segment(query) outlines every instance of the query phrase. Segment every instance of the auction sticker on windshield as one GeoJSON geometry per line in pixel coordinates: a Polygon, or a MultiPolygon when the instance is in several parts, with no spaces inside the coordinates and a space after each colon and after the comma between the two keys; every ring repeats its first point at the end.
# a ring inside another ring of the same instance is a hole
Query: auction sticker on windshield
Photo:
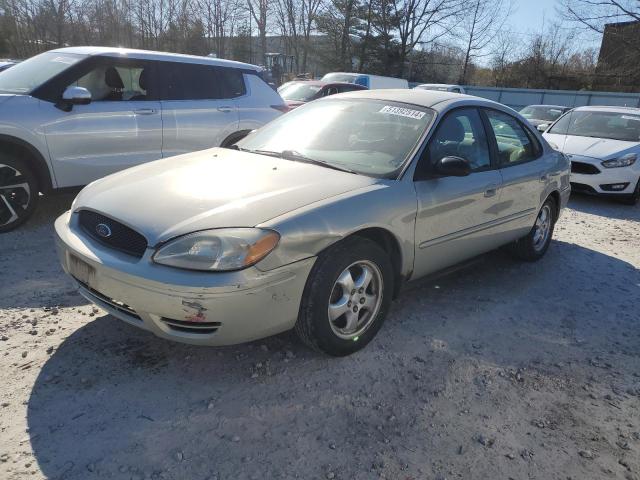
{"type": "Polygon", "coordinates": [[[422,119],[425,115],[425,112],[406,108],[391,106],[387,105],[382,108],[378,113],[384,113],[401,116],[418,120],[422,119]]]}

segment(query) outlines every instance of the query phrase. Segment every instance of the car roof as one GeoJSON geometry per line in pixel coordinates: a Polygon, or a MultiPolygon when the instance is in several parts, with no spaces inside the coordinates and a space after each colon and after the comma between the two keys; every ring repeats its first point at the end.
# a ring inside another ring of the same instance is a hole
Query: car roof
{"type": "Polygon", "coordinates": [[[615,106],[582,106],[574,109],[574,111],[600,111],[614,113],[627,113],[640,114],[640,108],[633,107],[615,106]]]}
{"type": "Polygon", "coordinates": [[[443,91],[415,89],[373,89],[371,90],[361,90],[339,94],[326,98],[365,98],[379,100],[412,104],[423,107],[431,108],[437,111],[442,111],[446,109],[453,103],[462,106],[466,105],[473,106],[485,106],[513,112],[512,109],[494,101],[474,96],[443,91]]]}
{"type": "Polygon", "coordinates": [[[317,86],[346,86],[359,88],[366,89],[367,87],[361,85],[348,82],[333,81],[311,80],[293,80],[285,83],[290,84],[305,84],[317,86]]]}
{"type": "Polygon", "coordinates": [[[69,47],[51,50],[53,52],[67,53],[94,56],[123,57],[144,60],[148,60],[167,61],[211,65],[245,69],[260,71],[261,67],[245,63],[209,57],[155,51],[112,47],[81,46],[79,47],[69,47]]]}
{"type": "Polygon", "coordinates": [[[531,104],[533,105],[528,105],[525,107],[522,108],[535,107],[543,107],[547,108],[564,109],[569,109],[573,107],[569,107],[561,105],[540,104],[531,104]]]}

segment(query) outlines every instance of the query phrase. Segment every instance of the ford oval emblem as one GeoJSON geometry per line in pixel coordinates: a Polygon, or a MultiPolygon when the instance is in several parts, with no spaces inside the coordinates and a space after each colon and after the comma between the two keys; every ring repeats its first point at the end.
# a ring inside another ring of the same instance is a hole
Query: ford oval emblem
{"type": "Polygon", "coordinates": [[[109,238],[112,234],[112,232],[109,226],[103,223],[99,223],[101,224],[96,225],[95,230],[98,235],[103,238],[109,238]]]}

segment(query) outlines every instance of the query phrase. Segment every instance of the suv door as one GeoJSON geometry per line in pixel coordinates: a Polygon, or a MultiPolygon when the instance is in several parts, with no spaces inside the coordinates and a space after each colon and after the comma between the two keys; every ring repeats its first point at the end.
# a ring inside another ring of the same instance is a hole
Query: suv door
{"type": "Polygon", "coordinates": [[[506,209],[504,219],[509,221],[504,225],[512,230],[512,234],[514,239],[526,234],[532,227],[541,204],[547,184],[551,181],[549,173],[553,168],[554,163],[552,159],[545,159],[542,146],[533,133],[516,118],[504,112],[488,109],[483,110],[490,132],[489,139],[498,159],[502,181],[502,196],[501,200],[506,209]]]}
{"type": "Polygon", "coordinates": [[[153,65],[146,61],[124,58],[95,56],[72,69],[55,82],[55,98],[61,99],[63,91],[70,86],[84,87],[92,94],[91,102],[86,105],[74,105],[67,112],[58,104],[42,102],[42,108],[47,109],[44,130],[58,187],[66,187],[83,185],[114,172],[142,163],[160,158],[162,145],[162,126],[159,106],[154,83],[153,65]]]}
{"type": "Polygon", "coordinates": [[[495,208],[498,203],[501,184],[501,176],[492,160],[484,124],[477,109],[465,107],[451,111],[442,119],[418,163],[414,177],[414,181],[418,202],[416,222],[416,249],[414,273],[418,277],[459,262],[496,247],[493,232],[501,211],[495,208]],[[436,174],[433,169],[434,163],[446,156],[462,157],[470,163],[472,169],[471,174],[465,177],[444,177],[436,174]]]}
{"type": "Polygon", "coordinates": [[[223,75],[224,68],[212,65],[170,62],[161,62],[162,99],[163,143],[162,153],[164,157],[220,146],[223,141],[238,129],[238,111],[236,103],[229,95],[230,86],[227,81],[227,77],[223,75]]]}

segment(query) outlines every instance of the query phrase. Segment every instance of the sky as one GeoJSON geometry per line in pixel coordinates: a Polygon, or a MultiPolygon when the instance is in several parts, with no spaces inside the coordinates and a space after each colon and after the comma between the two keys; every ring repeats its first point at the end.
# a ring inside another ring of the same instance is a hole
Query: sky
{"type": "Polygon", "coordinates": [[[514,11],[508,20],[509,28],[517,32],[539,32],[542,28],[545,21],[547,22],[559,19],[560,15],[555,8],[561,6],[561,0],[514,0],[514,11]]]}

